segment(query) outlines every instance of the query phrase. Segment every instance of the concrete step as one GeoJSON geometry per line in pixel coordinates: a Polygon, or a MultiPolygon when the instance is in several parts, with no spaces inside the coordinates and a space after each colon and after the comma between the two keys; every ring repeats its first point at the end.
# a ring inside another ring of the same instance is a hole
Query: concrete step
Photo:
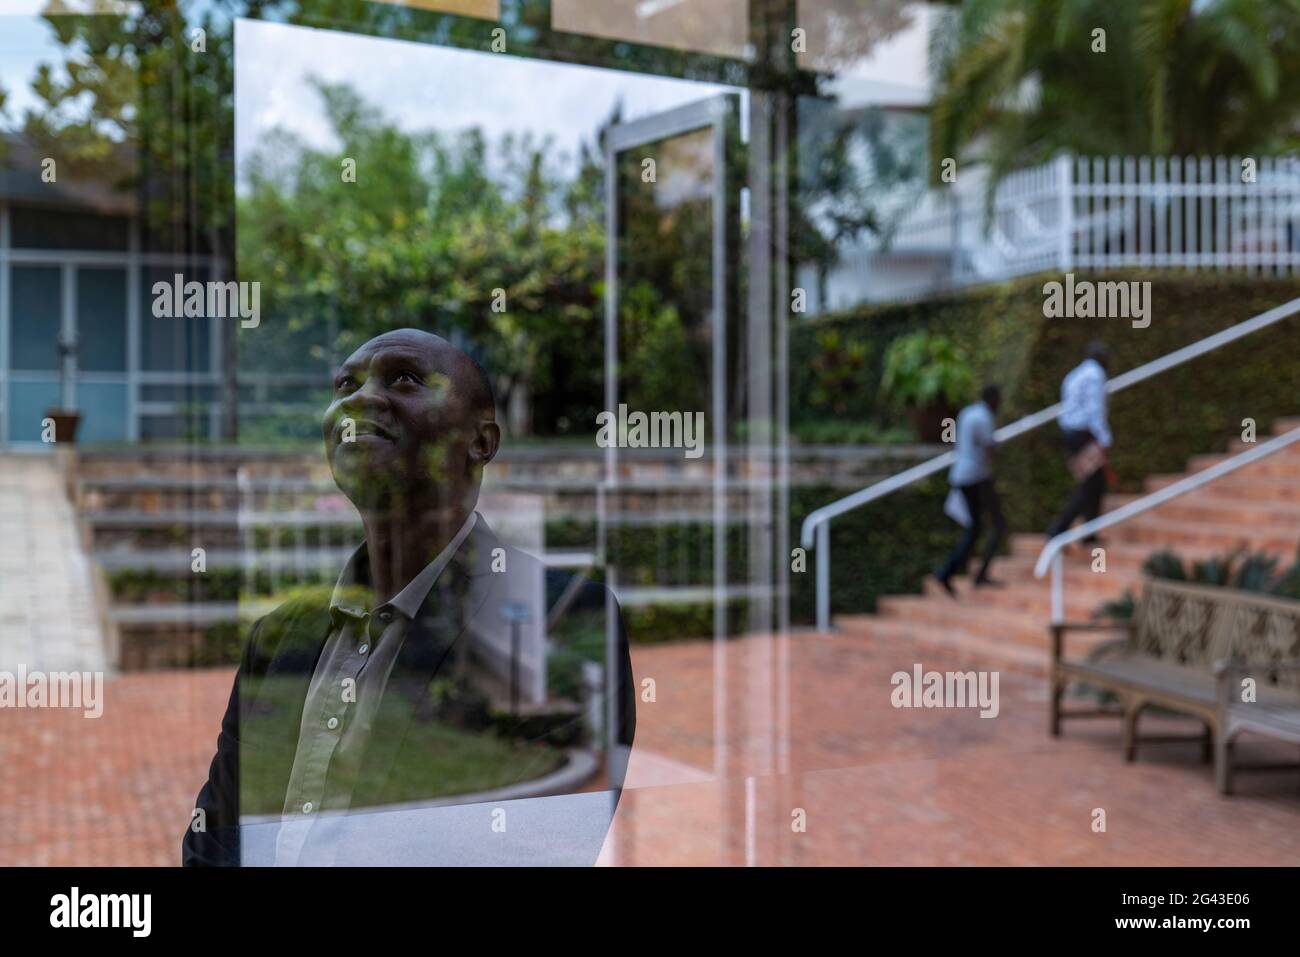
{"type": "MultiPolygon", "coordinates": [[[[287,567],[334,569],[335,575],[355,550],[355,545],[340,547],[272,550],[264,549],[248,552],[241,549],[207,549],[205,559],[207,571],[226,570],[255,571],[287,567]]],[[[165,575],[186,577],[194,575],[192,550],[176,549],[125,549],[97,551],[91,557],[108,572],[123,570],[144,571],[165,575]]]]}
{"type": "MultiPolygon", "coordinates": [[[[1283,476],[1300,474],[1300,442],[1269,456],[1246,465],[1232,475],[1241,475],[1249,473],[1267,476],[1283,476]]],[[[1189,460],[1187,474],[1197,473],[1227,460],[1233,456],[1223,454],[1197,455],[1189,460]]]]}
{"type": "MultiPolygon", "coordinates": [[[[1201,560],[1243,546],[1288,560],[1300,539],[1300,448],[1298,444],[1107,530],[1102,535],[1107,571],[1092,572],[1092,546],[1075,545],[1064,553],[1064,615],[1071,620],[1088,620],[1103,603],[1141,589],[1141,566],[1155,553],[1171,549],[1186,561],[1201,560]]],[[[869,640],[874,636],[891,636],[915,641],[919,656],[925,647],[941,647],[987,667],[989,663],[1044,675],[1049,662],[1050,581],[1033,579],[1033,567],[1047,540],[1043,534],[1014,534],[1009,541],[1009,555],[996,559],[992,575],[1006,583],[1003,589],[974,589],[968,575],[953,579],[959,594],[954,601],[932,580],[925,581],[921,594],[879,598],[876,616],[844,616],[835,620],[838,628],[869,640]]],[[[1071,634],[1070,657],[1082,656],[1119,633],[1104,632],[1071,634]]],[[[1144,483],[1147,494],[1180,480],[1183,475],[1158,475],[1144,483]]],[[[1203,455],[1189,462],[1189,471],[1203,470],[1225,459],[1227,455],[1203,455]]],[[[1134,495],[1109,495],[1104,506],[1109,512],[1141,497],[1134,495]]],[[[1300,419],[1275,422],[1279,434],[1300,426],[1300,419]]],[[[1240,452],[1248,446],[1236,441],[1230,450],[1240,452]]]]}
{"type": "MultiPolygon", "coordinates": [[[[1300,472],[1271,476],[1251,474],[1253,469],[1248,466],[1239,472],[1224,477],[1201,488],[1190,492],[1175,501],[1223,497],[1239,500],[1286,503],[1300,503],[1300,472]]],[[[1149,478],[1144,484],[1146,492],[1153,492],[1167,487],[1182,479],[1183,475],[1159,475],[1149,478]]]]}
{"type": "Polygon", "coordinates": [[[1040,613],[999,607],[983,603],[978,596],[942,601],[924,596],[891,596],[878,600],[877,615],[882,618],[907,621],[997,641],[1013,641],[1032,647],[1045,648],[1047,644],[1047,619],[1040,613]]]}
{"type": "Polygon", "coordinates": [[[1152,552],[1166,547],[1185,555],[1190,547],[1220,554],[1242,548],[1284,556],[1294,555],[1300,538],[1300,527],[1284,527],[1235,523],[1193,523],[1150,516],[1144,516],[1108,529],[1107,534],[1112,542],[1147,546],[1152,552]]]}
{"type": "MultiPolygon", "coordinates": [[[[953,580],[961,600],[970,599],[985,607],[1032,613],[1043,617],[1050,614],[1050,581],[1010,581],[1002,588],[972,590],[969,581],[953,580]]],[[[1127,580],[1095,574],[1096,579],[1105,579],[1104,586],[1082,587],[1077,583],[1067,583],[1064,589],[1066,615],[1071,620],[1089,619],[1103,603],[1120,598],[1127,588],[1137,589],[1141,580],[1137,577],[1127,580]]],[[[952,601],[936,583],[927,583],[925,597],[941,597],[952,601]]]]}
{"type": "MultiPolygon", "coordinates": [[[[1300,496],[1293,502],[1252,499],[1234,496],[1217,489],[1213,492],[1192,492],[1155,507],[1131,519],[1128,524],[1138,525],[1151,518],[1183,522],[1190,525],[1210,524],[1229,525],[1233,524],[1270,526],[1300,530],[1300,496]]],[[[1141,496],[1107,496],[1106,512],[1141,498],[1141,496]]]]}

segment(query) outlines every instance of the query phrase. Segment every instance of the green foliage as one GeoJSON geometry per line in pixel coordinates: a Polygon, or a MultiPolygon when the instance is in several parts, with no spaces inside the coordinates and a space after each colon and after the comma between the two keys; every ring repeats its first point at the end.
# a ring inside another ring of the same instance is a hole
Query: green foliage
{"type": "MultiPolygon", "coordinates": [[[[600,396],[602,341],[600,306],[604,240],[603,224],[591,199],[596,153],[590,150],[575,179],[562,177],[548,143],[510,134],[490,144],[477,128],[457,134],[408,133],[348,87],[318,82],[316,88],[340,151],[316,149],[281,131],[260,143],[247,166],[248,193],[239,202],[241,273],[258,276],[277,292],[257,333],[257,349],[244,354],[244,368],[321,369],[377,333],[405,325],[427,328],[472,344],[493,375],[500,405],[507,407],[516,388],[532,393],[560,392],[570,400],[568,409],[543,409],[552,420],[586,421],[600,396]],[[357,160],[356,182],[343,180],[343,159],[357,160]]],[[[671,349],[672,318],[654,304],[633,300],[649,324],[648,340],[671,349]]],[[[670,375],[671,363],[653,362],[670,375]]]]}
{"type": "Polygon", "coordinates": [[[832,328],[819,328],[814,333],[818,350],[812,362],[813,386],[808,397],[814,408],[843,417],[848,411],[854,384],[864,369],[868,352],[866,344],[860,341],[847,341],[840,329],[832,328]]]}
{"type": "Polygon", "coordinates": [[[582,700],[582,667],[585,662],[603,663],[606,656],[606,630],[604,612],[593,612],[566,614],[556,630],[549,635],[551,646],[547,659],[549,693],[552,697],[576,702],[582,700]]]}
{"type": "MultiPolygon", "coordinates": [[[[882,596],[920,591],[923,576],[938,565],[954,545],[958,527],[942,514],[948,484],[940,478],[932,478],[837,518],[831,526],[831,553],[834,557],[831,581],[831,607],[834,613],[868,613],[875,609],[876,600],[882,596]]],[[[843,490],[828,486],[807,486],[791,490],[790,542],[797,545],[801,522],[810,511],[845,494],[843,490]]],[[[806,623],[814,620],[815,598],[814,554],[809,553],[807,572],[791,574],[791,620],[806,623]]]]}
{"type": "Polygon", "coordinates": [[[957,406],[969,401],[975,390],[975,381],[968,361],[958,346],[946,336],[918,330],[891,343],[886,353],[881,388],[884,399],[901,407],[926,407],[938,404],[957,406]]]}
{"type": "MultiPolygon", "coordinates": [[[[1173,551],[1167,549],[1150,555],[1142,564],[1142,572],[1147,577],[1230,588],[1254,593],[1275,595],[1279,597],[1300,598],[1297,587],[1300,583],[1300,549],[1294,564],[1284,572],[1277,572],[1278,560],[1276,556],[1238,549],[1226,554],[1188,563],[1173,551]]],[[[1092,617],[1125,620],[1132,618],[1136,608],[1136,599],[1130,588],[1121,598],[1099,606],[1092,617]]]]}
{"type": "Polygon", "coordinates": [[[821,421],[801,421],[791,429],[797,442],[814,445],[825,444],[881,445],[910,443],[915,440],[911,431],[901,427],[881,426],[871,422],[859,422],[836,419],[828,419],[821,421]]]}
{"type": "Polygon", "coordinates": [[[988,161],[996,175],[1044,160],[1062,149],[1085,155],[1257,155],[1294,149],[1300,108],[1300,73],[1291,67],[1300,55],[1300,5],[1292,2],[1153,0],[993,0],[965,4],[940,23],[932,42],[938,83],[932,111],[931,170],[935,179],[944,157],[988,161]],[[1105,30],[1105,52],[1093,52],[1094,30],[1105,30]]]}

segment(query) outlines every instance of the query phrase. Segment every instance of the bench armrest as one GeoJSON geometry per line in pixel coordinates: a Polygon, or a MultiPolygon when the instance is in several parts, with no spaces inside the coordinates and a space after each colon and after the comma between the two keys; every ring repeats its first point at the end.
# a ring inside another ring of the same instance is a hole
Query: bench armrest
{"type": "Polygon", "coordinates": [[[1059,661],[1063,658],[1064,644],[1064,636],[1067,631],[1086,631],[1093,632],[1104,631],[1132,633],[1134,623],[1130,620],[1120,620],[1116,621],[1081,621],[1053,623],[1050,627],[1052,661],[1059,661]]]}
{"type": "Polygon", "coordinates": [[[1079,631],[1102,631],[1131,630],[1133,626],[1131,621],[1077,621],[1075,622],[1062,622],[1051,626],[1062,630],[1079,631]]]}

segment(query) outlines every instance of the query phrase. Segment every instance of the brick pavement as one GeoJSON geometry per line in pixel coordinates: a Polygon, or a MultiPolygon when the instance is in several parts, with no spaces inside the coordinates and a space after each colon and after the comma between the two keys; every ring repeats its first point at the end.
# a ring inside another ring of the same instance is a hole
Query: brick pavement
{"type": "MultiPolygon", "coordinates": [[[[889,675],[918,661],[931,670],[962,668],[952,649],[921,645],[890,635],[796,635],[783,643],[759,636],[728,643],[725,674],[729,698],[725,784],[715,780],[713,648],[702,641],[633,649],[637,677],[655,676],[658,700],[640,705],[637,749],[604,860],[625,864],[1255,864],[1300,864],[1300,773],[1241,774],[1241,796],[1220,799],[1195,744],[1150,744],[1131,766],[1120,759],[1118,722],[1079,722],[1057,741],[1046,736],[1046,688],[1033,674],[1001,672],[1000,717],[981,720],[973,711],[893,709],[889,704],[889,675]],[[755,697],[782,654],[789,656],[789,701],[755,697]],[[1093,833],[1090,813],[1098,806],[1107,810],[1107,833],[1093,833]],[[776,716],[789,713],[789,750],[782,751],[776,716]],[[807,811],[807,833],[790,830],[794,807],[807,811]]],[[[175,864],[194,795],[203,782],[232,675],[229,669],[126,675],[108,681],[104,717],[92,721],[68,711],[0,711],[0,864],[175,864]]],[[[1276,745],[1246,745],[1261,756],[1276,745]]]]}

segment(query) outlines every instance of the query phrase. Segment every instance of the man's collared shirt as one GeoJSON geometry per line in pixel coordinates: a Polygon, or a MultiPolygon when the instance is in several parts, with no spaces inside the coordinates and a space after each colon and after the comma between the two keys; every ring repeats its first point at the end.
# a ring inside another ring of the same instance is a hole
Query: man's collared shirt
{"type": "Polygon", "coordinates": [[[370,606],[367,545],[361,545],[350,558],[338,580],[330,602],[331,630],[309,684],[303,711],[299,739],[282,813],[289,826],[283,827],[277,845],[277,863],[296,863],[309,830],[307,823],[322,810],[348,810],[371,725],[408,628],[436,582],[477,522],[475,511],[446,546],[393,600],[371,610],[370,606]]]}
{"type": "Polygon", "coordinates": [[[1090,357],[1070,372],[1063,381],[1061,393],[1062,409],[1058,416],[1058,422],[1064,429],[1090,432],[1102,447],[1109,447],[1112,439],[1107,420],[1106,373],[1102,365],[1090,357]]]}
{"type": "Polygon", "coordinates": [[[959,413],[956,423],[954,462],[949,473],[950,484],[959,487],[969,485],[989,479],[993,476],[992,454],[996,444],[994,439],[995,423],[993,412],[985,402],[979,401],[968,406],[959,413]]]}

